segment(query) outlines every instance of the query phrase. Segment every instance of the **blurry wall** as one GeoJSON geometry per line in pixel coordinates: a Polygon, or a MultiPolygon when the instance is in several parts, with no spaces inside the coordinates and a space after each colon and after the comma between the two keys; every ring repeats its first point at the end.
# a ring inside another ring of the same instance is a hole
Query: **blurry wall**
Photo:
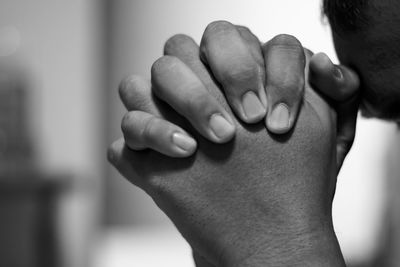
{"type": "Polygon", "coordinates": [[[102,41],[100,37],[102,9],[101,1],[89,0],[55,1],[47,0],[35,1],[13,0],[2,0],[0,6],[0,29],[11,28],[16,40],[16,51],[13,56],[27,74],[29,94],[31,95],[30,115],[29,119],[35,135],[35,146],[41,166],[49,170],[71,170],[94,174],[99,174],[99,157],[103,157],[102,153],[103,149],[98,143],[104,136],[100,129],[102,113],[100,114],[104,90],[101,83],[102,67],[102,41]]]}
{"type": "Polygon", "coordinates": [[[59,238],[63,266],[87,266],[88,251],[90,239],[90,232],[94,230],[98,220],[98,209],[100,186],[106,164],[105,155],[105,140],[104,71],[104,45],[103,34],[106,30],[103,26],[104,16],[103,1],[91,0],[77,0],[61,1],[45,0],[35,1],[13,0],[0,0],[0,33],[3,43],[14,44],[13,53],[7,59],[24,73],[29,99],[28,119],[33,134],[32,138],[39,169],[47,173],[66,173],[71,177],[72,191],[62,195],[57,207],[59,238]]]}
{"type": "MultiPolygon", "coordinates": [[[[182,33],[190,35],[199,42],[203,31],[209,22],[216,20],[227,20],[234,23],[248,26],[260,39],[265,41],[279,33],[287,33],[295,35],[304,45],[315,52],[324,51],[332,58],[336,59],[328,26],[323,23],[320,8],[320,0],[310,0],[306,1],[288,0],[275,1],[269,0],[252,1],[212,0],[199,1],[177,0],[164,1],[150,0],[137,1],[120,0],[109,1],[111,6],[110,67],[110,90],[108,98],[111,106],[109,142],[121,136],[120,121],[124,113],[124,108],[118,99],[117,88],[119,81],[125,76],[133,73],[142,75],[149,78],[151,64],[162,54],[163,43],[173,34],[182,33]]],[[[385,212],[385,182],[394,159],[390,160],[387,152],[394,140],[399,139],[395,126],[372,120],[360,119],[355,145],[339,177],[334,209],[335,227],[346,257],[355,262],[364,261],[367,255],[373,255],[377,248],[382,222],[382,216],[385,212]]],[[[165,225],[170,223],[145,194],[122,178],[114,170],[110,169],[107,181],[107,221],[112,225],[165,225]]]]}

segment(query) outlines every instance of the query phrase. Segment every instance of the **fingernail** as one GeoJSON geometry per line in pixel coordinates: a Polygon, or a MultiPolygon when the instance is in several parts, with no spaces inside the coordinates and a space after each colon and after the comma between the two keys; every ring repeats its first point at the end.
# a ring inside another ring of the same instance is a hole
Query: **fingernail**
{"type": "Polygon", "coordinates": [[[253,121],[261,118],[264,117],[266,110],[257,96],[254,92],[250,91],[246,93],[245,93],[242,98],[242,105],[246,116],[249,121],[253,121]]]}
{"type": "Polygon", "coordinates": [[[338,80],[339,78],[339,80],[343,78],[343,74],[340,68],[335,66],[334,69],[334,75],[338,80]]]}
{"type": "Polygon", "coordinates": [[[277,133],[281,133],[287,130],[289,126],[289,121],[290,117],[289,110],[286,104],[280,103],[282,104],[279,104],[273,109],[272,113],[268,115],[269,128],[274,132],[277,133]]]}
{"type": "Polygon", "coordinates": [[[220,114],[213,114],[210,119],[210,127],[213,132],[217,138],[221,139],[225,139],[229,137],[234,133],[235,129],[235,127],[230,123],[220,114]]]}
{"type": "Polygon", "coordinates": [[[176,132],[172,136],[172,140],[175,145],[181,149],[185,151],[189,152],[193,151],[196,147],[196,141],[192,138],[184,134],[176,132]]]}

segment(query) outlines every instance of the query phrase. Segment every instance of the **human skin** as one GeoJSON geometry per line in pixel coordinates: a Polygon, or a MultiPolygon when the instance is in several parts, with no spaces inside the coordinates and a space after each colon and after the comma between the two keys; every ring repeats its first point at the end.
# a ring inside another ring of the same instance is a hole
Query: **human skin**
{"type": "MultiPolygon", "coordinates": [[[[342,17],[351,11],[342,9],[343,5],[338,1],[338,5],[333,8],[331,14],[328,16],[331,21],[333,39],[338,57],[340,62],[349,66],[356,70],[360,77],[362,88],[362,95],[361,110],[363,114],[368,117],[374,117],[397,122],[400,120],[400,56],[399,52],[400,42],[400,22],[398,19],[398,13],[400,10],[400,5],[398,1],[392,0],[368,0],[362,2],[355,12],[352,12],[346,20],[342,17]],[[351,20],[351,26],[345,22],[351,20]]],[[[335,1],[327,0],[325,6],[335,1]]]]}
{"type": "MultiPolygon", "coordinates": [[[[303,88],[295,81],[304,76],[304,69],[298,67],[299,56],[295,53],[288,53],[291,49],[290,41],[293,37],[285,35],[277,36],[262,46],[257,38],[246,28],[242,26],[235,26],[225,21],[217,21],[210,24],[206,29],[199,49],[190,37],[183,35],[175,35],[167,41],[164,49],[165,55],[171,55],[180,59],[187,64],[200,56],[203,60],[194,64],[188,64],[195,74],[181,73],[176,77],[171,78],[172,82],[163,81],[170,90],[175,88],[190,87],[209,72],[213,78],[220,83],[229,104],[238,117],[244,122],[251,123],[259,122],[263,117],[250,121],[244,120],[243,109],[237,108],[244,88],[256,88],[261,99],[267,97],[267,109],[268,113],[265,119],[266,126],[271,133],[284,134],[294,126],[303,96],[303,88]],[[273,117],[274,113],[273,107],[284,106],[289,108],[289,116],[282,115],[273,117]],[[208,65],[207,71],[203,65],[208,65]]],[[[357,101],[358,77],[353,71],[344,66],[334,65],[327,56],[321,53],[313,56],[310,61],[310,83],[329,99],[339,115],[337,131],[337,160],[339,169],[351,145],[354,138],[357,109],[357,101]]],[[[125,79],[120,86],[120,98],[136,121],[135,131],[130,131],[127,143],[131,149],[138,150],[149,148],[171,157],[187,157],[193,154],[196,148],[196,142],[181,128],[159,119],[160,126],[154,132],[143,131],[153,116],[143,113],[133,114],[135,110],[146,111],[142,107],[144,103],[134,103],[135,94],[148,84],[143,78],[134,75],[125,79]],[[184,137],[184,142],[176,145],[174,133],[179,133],[180,141],[184,137]]],[[[209,125],[208,118],[212,117],[213,113],[221,114],[230,122],[231,118],[218,103],[208,96],[204,87],[203,92],[196,95],[178,94],[171,105],[192,124],[196,130],[209,140],[216,143],[224,143],[232,139],[236,130],[232,127],[224,131],[224,136],[217,138],[209,125]],[[199,104],[199,98],[203,103],[199,104]]],[[[154,90],[154,94],[163,94],[158,90],[154,90]]],[[[256,106],[253,101],[250,106],[256,106]]]]}
{"type": "Polygon", "coordinates": [[[336,180],[335,140],[336,136],[335,114],[321,97],[306,86],[305,99],[296,125],[290,136],[278,137],[265,131],[261,125],[250,127],[245,126],[236,121],[237,132],[234,140],[227,144],[218,146],[207,141],[193,132],[199,141],[198,149],[194,157],[186,159],[177,159],[167,158],[156,152],[135,152],[126,147],[123,141],[114,144],[110,152],[110,160],[125,177],[148,193],[162,210],[170,217],[182,234],[195,250],[216,266],[305,266],[319,266],[328,262],[330,266],[343,266],[343,262],[332,227],[331,206],[336,180]]]}
{"type": "Polygon", "coordinates": [[[386,16],[387,20],[381,18],[380,23],[371,23],[374,27],[369,29],[368,32],[360,33],[359,35],[338,33],[334,33],[334,38],[336,46],[341,62],[346,63],[357,69],[362,76],[362,80],[364,87],[363,109],[365,113],[374,116],[398,121],[398,113],[396,106],[400,99],[396,87],[398,75],[396,60],[397,56],[387,56],[388,54],[395,55],[396,47],[398,47],[395,35],[398,28],[395,24],[397,20],[392,20],[390,16],[381,10],[388,12],[389,7],[393,10],[394,1],[382,1],[381,4],[387,9],[381,9],[380,15],[386,16]],[[382,90],[377,92],[379,86],[382,90]],[[385,54],[382,57],[382,50],[385,54]]]}
{"type": "MultiPolygon", "coordinates": [[[[194,158],[183,161],[165,158],[154,152],[134,152],[125,146],[123,141],[116,143],[110,151],[110,159],[125,177],[146,191],[172,220],[197,253],[216,266],[263,266],[267,265],[286,266],[300,266],[309,265],[342,266],[343,262],[332,228],[330,211],[334,190],[337,165],[336,160],[336,133],[335,114],[320,96],[314,92],[307,83],[304,103],[294,130],[286,137],[278,137],[263,130],[261,125],[247,127],[234,120],[237,130],[235,139],[229,144],[219,147],[209,143],[192,131],[191,132],[199,142],[198,150],[194,158]]],[[[187,125],[179,123],[179,118],[170,117],[172,110],[165,110],[153,102],[145,111],[159,115],[167,114],[170,121],[175,122],[186,129],[191,128],[187,125]]],[[[208,87],[220,102],[224,99],[215,83],[208,76],[208,87]]],[[[162,69],[154,72],[167,73],[171,70],[171,65],[165,64],[171,59],[165,58],[155,65],[162,69]]],[[[132,117],[127,116],[124,123],[125,135],[129,140],[129,132],[135,123],[132,117]]],[[[142,104],[141,97],[148,98],[149,93],[142,90],[142,96],[135,94],[142,104]]],[[[225,102],[224,107],[229,110],[225,102]]]]}
{"type": "Polygon", "coordinates": [[[341,62],[349,65],[356,69],[361,76],[363,87],[363,99],[362,108],[364,115],[397,121],[399,120],[399,105],[400,97],[398,88],[398,55],[397,51],[399,46],[398,38],[399,28],[395,18],[396,12],[392,12],[399,9],[398,4],[394,1],[368,1],[374,5],[373,10],[369,9],[368,18],[370,22],[368,26],[362,31],[356,33],[351,31],[344,32],[339,30],[334,30],[333,33],[335,45],[341,62]]]}

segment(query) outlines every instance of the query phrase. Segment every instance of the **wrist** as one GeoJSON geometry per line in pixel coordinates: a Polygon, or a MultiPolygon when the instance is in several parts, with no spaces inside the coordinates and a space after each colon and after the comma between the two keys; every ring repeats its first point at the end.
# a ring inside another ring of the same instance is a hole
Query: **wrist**
{"type": "Polygon", "coordinates": [[[276,239],[272,239],[265,243],[260,245],[257,250],[256,250],[246,258],[225,264],[222,266],[245,267],[285,266],[314,266],[341,267],[345,266],[344,260],[335,234],[332,227],[327,228],[329,229],[319,229],[310,233],[301,233],[293,235],[282,236],[276,239]]]}

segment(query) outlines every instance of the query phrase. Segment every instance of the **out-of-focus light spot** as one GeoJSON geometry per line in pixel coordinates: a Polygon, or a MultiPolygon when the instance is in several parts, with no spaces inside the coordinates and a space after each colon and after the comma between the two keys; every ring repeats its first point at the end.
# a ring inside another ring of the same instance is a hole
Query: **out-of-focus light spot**
{"type": "Polygon", "coordinates": [[[3,27],[0,27],[0,57],[4,57],[9,56],[15,53],[18,49],[20,45],[21,41],[21,37],[20,33],[17,28],[16,28],[12,26],[7,26],[3,27]]]}

